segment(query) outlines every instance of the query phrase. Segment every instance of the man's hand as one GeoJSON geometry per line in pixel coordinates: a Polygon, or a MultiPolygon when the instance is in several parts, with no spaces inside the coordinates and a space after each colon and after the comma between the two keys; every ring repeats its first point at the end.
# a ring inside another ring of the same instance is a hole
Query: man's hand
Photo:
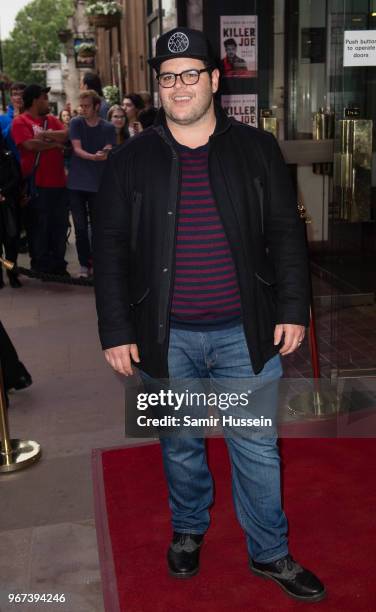
{"type": "Polygon", "coordinates": [[[65,143],[68,137],[68,131],[66,128],[61,130],[55,130],[50,128],[46,130],[41,130],[36,134],[35,138],[44,142],[52,142],[65,143]]]}
{"type": "Polygon", "coordinates": [[[142,124],[138,121],[136,121],[132,123],[132,126],[134,130],[135,134],[141,133],[143,130],[142,124]]]}
{"type": "Polygon", "coordinates": [[[116,347],[111,348],[104,351],[105,357],[107,361],[115,371],[126,376],[134,375],[131,364],[131,357],[137,364],[140,360],[138,352],[138,348],[136,344],[127,344],[116,347]]]}
{"type": "Polygon", "coordinates": [[[111,144],[107,144],[109,145],[104,146],[102,150],[102,151],[104,154],[104,160],[107,160],[109,154],[112,149],[112,145],[111,144]]]}
{"type": "Polygon", "coordinates": [[[286,355],[291,353],[295,351],[300,346],[303,341],[305,334],[305,327],[300,325],[290,324],[278,324],[275,326],[274,339],[274,345],[278,345],[281,341],[284,334],[284,339],[283,344],[279,351],[281,355],[286,355]]]}
{"type": "Polygon", "coordinates": [[[64,149],[64,144],[57,142],[46,142],[36,138],[34,138],[29,140],[22,143],[22,147],[29,151],[36,152],[54,149],[55,148],[64,149]]]}
{"type": "Polygon", "coordinates": [[[38,132],[37,132],[35,136],[36,139],[41,141],[44,142],[53,142],[53,139],[52,139],[50,134],[49,133],[50,130],[42,130],[38,132]]]}
{"type": "Polygon", "coordinates": [[[94,155],[94,160],[97,161],[106,161],[108,153],[102,150],[98,150],[94,155]]]}

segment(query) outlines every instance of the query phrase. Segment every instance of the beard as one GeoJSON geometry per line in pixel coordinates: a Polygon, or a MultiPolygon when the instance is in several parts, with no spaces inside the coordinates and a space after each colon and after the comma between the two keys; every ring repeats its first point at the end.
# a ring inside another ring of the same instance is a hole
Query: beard
{"type": "Polygon", "coordinates": [[[168,107],[169,105],[164,106],[164,110],[167,117],[171,121],[179,125],[191,125],[200,121],[209,111],[213,102],[213,96],[211,90],[209,95],[202,100],[200,104],[195,107],[191,108],[186,116],[181,116],[173,111],[173,109],[168,107]]]}

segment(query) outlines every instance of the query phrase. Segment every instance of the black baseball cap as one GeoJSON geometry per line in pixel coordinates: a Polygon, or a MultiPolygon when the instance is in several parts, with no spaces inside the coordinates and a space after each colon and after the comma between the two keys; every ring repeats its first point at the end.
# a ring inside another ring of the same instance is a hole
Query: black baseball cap
{"type": "Polygon", "coordinates": [[[43,87],[38,84],[31,84],[26,87],[23,92],[23,100],[25,108],[29,108],[32,104],[34,99],[39,98],[42,94],[50,92],[51,87],[43,87]]]}
{"type": "Polygon", "coordinates": [[[156,55],[148,60],[149,65],[157,71],[158,71],[161,63],[169,59],[180,57],[186,57],[203,60],[213,64],[215,63],[214,55],[210,43],[202,31],[192,29],[183,27],[178,27],[167,32],[158,38],[156,45],[156,55]]]}

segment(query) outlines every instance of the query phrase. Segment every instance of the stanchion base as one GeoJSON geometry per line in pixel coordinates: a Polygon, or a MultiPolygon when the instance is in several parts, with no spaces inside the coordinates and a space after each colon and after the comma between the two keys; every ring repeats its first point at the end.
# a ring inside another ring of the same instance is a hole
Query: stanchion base
{"type": "Polygon", "coordinates": [[[41,453],[41,447],[36,441],[28,441],[13,439],[9,441],[12,449],[9,455],[0,450],[0,472],[10,472],[25,468],[31,464],[39,460],[41,453]]]}
{"type": "Polygon", "coordinates": [[[289,412],[295,416],[319,419],[327,418],[331,416],[343,413],[349,410],[350,402],[345,398],[341,397],[334,391],[309,391],[298,395],[291,399],[288,406],[289,408],[289,412]]]}

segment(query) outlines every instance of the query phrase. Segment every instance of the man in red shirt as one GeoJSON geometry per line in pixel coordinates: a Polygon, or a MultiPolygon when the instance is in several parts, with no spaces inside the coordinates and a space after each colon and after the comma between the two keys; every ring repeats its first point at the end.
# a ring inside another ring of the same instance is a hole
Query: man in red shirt
{"type": "Polygon", "coordinates": [[[68,222],[68,210],[63,152],[64,144],[67,138],[67,130],[59,120],[49,113],[48,88],[34,84],[27,86],[23,93],[24,112],[15,118],[12,127],[12,136],[19,150],[23,177],[29,182],[31,195],[28,207],[29,250],[31,259],[31,267],[39,273],[67,274],[65,257],[66,237],[68,222]]]}

